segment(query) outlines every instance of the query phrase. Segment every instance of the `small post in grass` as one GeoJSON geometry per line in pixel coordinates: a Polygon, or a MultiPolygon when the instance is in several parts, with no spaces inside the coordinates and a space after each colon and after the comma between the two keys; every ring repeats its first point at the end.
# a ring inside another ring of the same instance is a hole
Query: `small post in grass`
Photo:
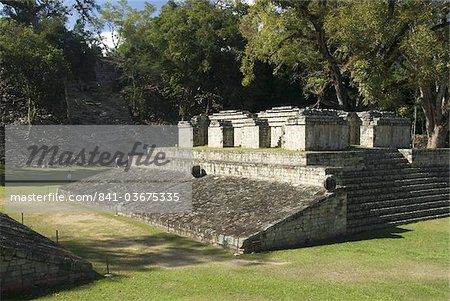
{"type": "Polygon", "coordinates": [[[59,244],[59,232],[60,231],[56,230],[56,243],[59,244]]]}
{"type": "Polygon", "coordinates": [[[109,276],[110,275],[109,266],[109,260],[107,255],[106,257],[106,265],[107,275],[109,276]]]}
{"type": "Polygon", "coordinates": [[[21,216],[21,222],[23,226],[24,223],[24,215],[22,211],[21,216]]]}

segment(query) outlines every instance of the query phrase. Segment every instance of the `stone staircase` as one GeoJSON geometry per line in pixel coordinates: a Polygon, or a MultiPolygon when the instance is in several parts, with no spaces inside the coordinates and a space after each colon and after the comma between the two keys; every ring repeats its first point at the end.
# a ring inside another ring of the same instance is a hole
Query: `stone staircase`
{"type": "Polygon", "coordinates": [[[340,184],[347,188],[347,229],[348,233],[354,233],[423,220],[450,216],[450,191],[449,166],[435,166],[417,167],[409,163],[407,159],[397,150],[383,150],[379,149],[364,153],[359,169],[343,169],[340,176],[340,184]]]}

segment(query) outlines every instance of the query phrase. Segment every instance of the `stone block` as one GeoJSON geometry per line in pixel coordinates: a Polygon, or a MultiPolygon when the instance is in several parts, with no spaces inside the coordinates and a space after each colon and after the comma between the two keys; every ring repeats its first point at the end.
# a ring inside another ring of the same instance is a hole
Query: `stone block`
{"type": "Polygon", "coordinates": [[[193,146],[193,141],[194,133],[193,128],[189,122],[185,121],[180,121],[178,124],[178,147],[183,148],[192,148],[193,146]]]}
{"type": "Polygon", "coordinates": [[[234,147],[234,129],[232,126],[231,122],[227,121],[212,121],[208,130],[208,147],[222,148],[225,147],[234,147]]]}
{"type": "Polygon", "coordinates": [[[343,118],[338,116],[337,111],[329,110],[316,110],[306,109],[300,112],[300,117],[289,120],[287,124],[284,127],[283,143],[282,148],[290,150],[339,150],[347,148],[349,145],[349,128],[347,123],[343,118]]]}
{"type": "Polygon", "coordinates": [[[208,127],[210,123],[210,120],[208,116],[204,115],[197,115],[192,118],[190,122],[193,129],[193,146],[204,146],[208,145],[208,127]]]}
{"type": "Polygon", "coordinates": [[[245,126],[241,128],[242,134],[242,141],[241,146],[244,148],[270,148],[270,129],[266,121],[262,120],[249,120],[245,126]]]}
{"type": "Polygon", "coordinates": [[[360,128],[360,145],[367,147],[378,147],[401,148],[408,148],[411,143],[411,124],[410,120],[406,118],[396,117],[393,113],[389,112],[368,111],[359,113],[358,114],[362,121],[362,124],[360,128]]]}

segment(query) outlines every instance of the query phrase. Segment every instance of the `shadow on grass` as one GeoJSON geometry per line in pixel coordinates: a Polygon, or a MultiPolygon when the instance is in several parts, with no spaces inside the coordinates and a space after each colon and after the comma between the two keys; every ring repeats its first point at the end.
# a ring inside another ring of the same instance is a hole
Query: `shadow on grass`
{"type": "Polygon", "coordinates": [[[400,239],[405,238],[401,234],[412,231],[412,230],[397,227],[387,226],[386,228],[377,230],[372,230],[365,232],[350,234],[344,236],[331,239],[325,240],[312,244],[306,245],[309,247],[321,245],[325,245],[341,243],[360,241],[376,239],[400,239]]]}
{"type": "Polygon", "coordinates": [[[76,254],[94,263],[97,268],[99,273],[106,273],[106,262],[108,261],[110,271],[114,272],[127,271],[144,271],[149,270],[154,267],[160,267],[167,268],[201,264],[213,261],[223,261],[231,258],[230,253],[224,250],[208,246],[204,244],[170,234],[166,233],[157,233],[152,235],[128,237],[121,237],[97,240],[73,240],[63,241],[62,245],[76,254]]]}
{"type": "Polygon", "coordinates": [[[89,289],[97,281],[106,281],[119,282],[124,278],[128,277],[126,272],[131,271],[141,271],[150,272],[160,270],[166,268],[170,268],[201,264],[213,261],[222,261],[232,259],[229,252],[171,234],[165,233],[157,233],[152,235],[129,237],[120,237],[107,239],[93,240],[70,240],[62,241],[61,244],[67,249],[93,263],[96,270],[99,275],[103,275],[107,274],[106,265],[108,259],[109,271],[113,276],[109,277],[100,276],[93,281],[78,282],[73,284],[61,285],[49,288],[38,288],[26,293],[6,296],[2,295],[0,300],[28,300],[54,294],[65,291],[73,291],[89,289]]]}
{"type": "MultiPolygon", "coordinates": [[[[363,241],[377,239],[402,239],[404,238],[401,234],[412,231],[412,230],[396,227],[387,227],[386,228],[377,230],[373,230],[365,232],[344,235],[339,237],[331,238],[313,242],[302,243],[298,245],[276,249],[276,250],[291,249],[308,248],[312,247],[330,245],[351,242],[363,241]]],[[[259,254],[266,254],[272,251],[264,251],[259,254]]]]}
{"type": "Polygon", "coordinates": [[[74,291],[86,289],[95,284],[96,281],[121,281],[119,280],[128,277],[124,275],[113,275],[110,279],[99,275],[96,279],[91,280],[87,281],[78,281],[73,283],[54,286],[55,287],[37,287],[31,290],[24,293],[16,294],[1,294],[0,300],[34,300],[34,299],[66,291],[74,291]]]}

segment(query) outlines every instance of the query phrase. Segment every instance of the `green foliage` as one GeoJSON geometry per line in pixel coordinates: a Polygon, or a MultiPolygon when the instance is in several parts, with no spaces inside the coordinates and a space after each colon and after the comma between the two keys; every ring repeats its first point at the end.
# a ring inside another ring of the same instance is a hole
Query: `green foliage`
{"type": "Polygon", "coordinates": [[[341,5],[335,14],[328,17],[325,24],[335,46],[342,57],[349,61],[348,68],[351,79],[367,103],[377,104],[381,106],[406,103],[408,95],[402,89],[416,90],[421,83],[439,81],[448,71],[447,59],[449,54],[445,31],[437,31],[431,29],[432,24],[438,22],[444,9],[444,5],[438,1],[397,1],[377,0],[375,1],[351,1],[341,5]]]}
{"type": "MultiPolygon", "coordinates": [[[[328,102],[328,106],[336,100],[326,100],[325,95],[330,85],[343,85],[342,73],[340,69],[341,60],[332,54],[329,48],[328,37],[325,33],[323,26],[324,18],[333,12],[338,3],[322,1],[288,1],[258,0],[250,9],[248,14],[243,19],[241,25],[241,32],[248,41],[242,61],[241,71],[244,75],[243,85],[247,85],[255,79],[254,68],[256,62],[260,61],[275,64],[274,75],[284,68],[293,80],[300,81],[304,86],[304,90],[307,95],[317,96],[321,102],[328,102]]],[[[346,91],[336,89],[336,95],[340,104],[347,107],[346,91]]]]}
{"type": "Polygon", "coordinates": [[[3,72],[10,75],[15,86],[19,88],[21,93],[26,99],[28,106],[28,122],[33,122],[36,112],[36,106],[47,104],[53,101],[55,97],[59,98],[63,89],[63,82],[67,69],[67,65],[62,50],[49,43],[45,38],[45,34],[35,33],[32,28],[22,26],[15,21],[10,19],[0,19],[0,59],[3,68],[3,72]]]}
{"type": "Polygon", "coordinates": [[[117,5],[108,5],[103,8],[103,16],[99,23],[118,31],[121,42],[117,50],[112,52],[116,57],[124,71],[125,86],[123,90],[134,113],[146,122],[152,119],[158,121],[165,120],[172,121],[203,112],[214,111],[226,106],[247,108],[251,106],[258,109],[280,101],[299,100],[299,88],[282,79],[275,80],[271,75],[273,69],[258,65],[255,71],[261,76],[261,80],[246,88],[241,85],[242,77],[239,60],[245,45],[245,40],[239,32],[240,19],[247,10],[247,5],[223,1],[215,4],[205,0],[190,0],[176,3],[172,1],[163,6],[159,15],[153,16],[153,7],[148,5],[144,11],[137,11],[127,6],[126,1],[122,1],[117,5]]]}
{"type": "MultiPolygon", "coordinates": [[[[11,110],[17,108],[17,103],[22,103],[27,109],[25,120],[29,123],[33,122],[40,110],[58,115],[64,118],[65,96],[64,89],[66,80],[77,80],[81,78],[91,81],[94,77],[93,70],[96,60],[100,53],[89,33],[84,30],[80,20],[72,31],[68,30],[65,25],[67,15],[71,12],[69,7],[63,1],[57,0],[40,1],[28,0],[26,1],[2,1],[4,18],[0,18],[0,57],[2,82],[7,83],[6,87],[13,88],[15,95],[3,94],[2,102],[6,101],[5,105],[11,110]]],[[[76,1],[83,6],[77,6],[77,9],[83,10],[83,15],[87,16],[94,2],[90,1],[76,1]]]]}

